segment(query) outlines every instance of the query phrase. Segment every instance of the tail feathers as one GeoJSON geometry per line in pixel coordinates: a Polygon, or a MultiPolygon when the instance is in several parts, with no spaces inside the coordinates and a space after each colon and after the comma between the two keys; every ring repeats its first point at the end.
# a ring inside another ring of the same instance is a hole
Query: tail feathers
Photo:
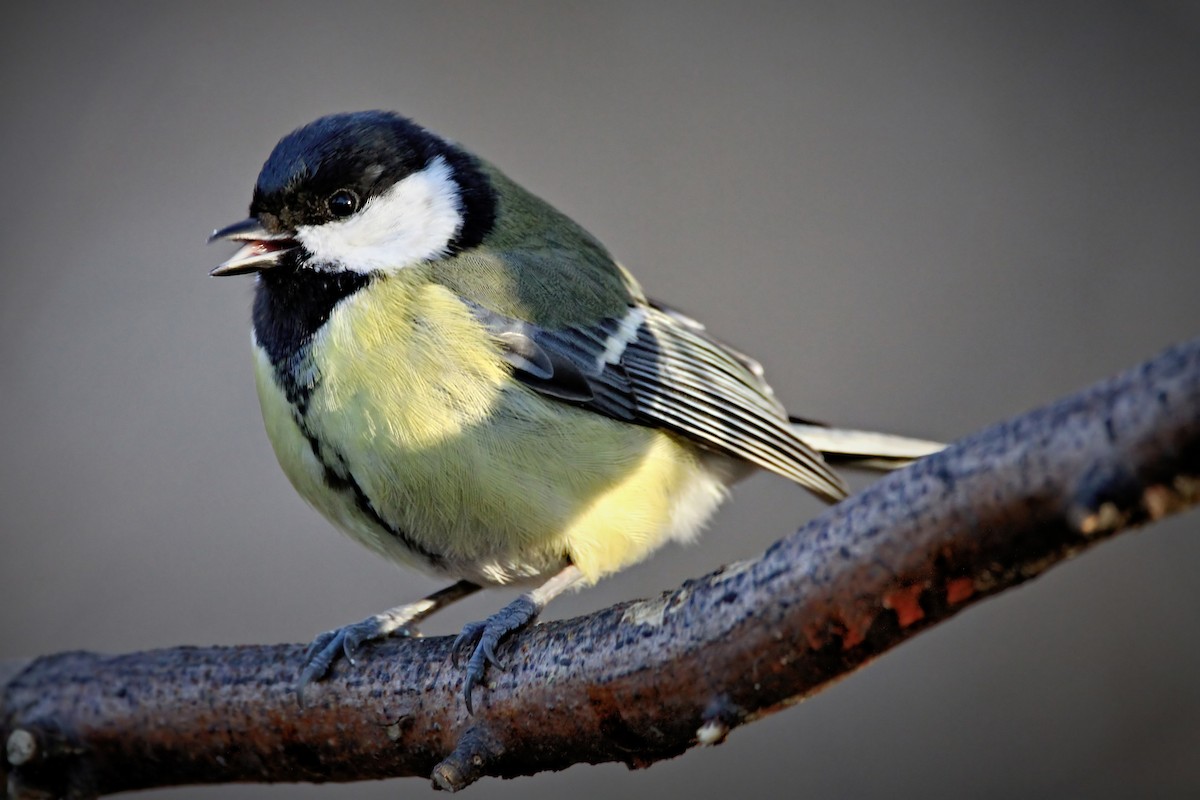
{"type": "Polygon", "coordinates": [[[942,450],[946,445],[937,442],[882,433],[847,429],[833,428],[811,423],[793,421],[792,427],[806,444],[821,452],[829,463],[848,467],[886,471],[902,467],[918,459],[942,450]]]}

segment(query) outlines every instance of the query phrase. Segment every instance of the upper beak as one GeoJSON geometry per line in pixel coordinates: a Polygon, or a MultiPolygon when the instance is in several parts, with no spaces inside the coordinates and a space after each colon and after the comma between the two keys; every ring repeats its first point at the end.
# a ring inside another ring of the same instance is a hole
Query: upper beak
{"type": "Polygon", "coordinates": [[[274,234],[265,230],[257,219],[252,217],[232,224],[214,231],[208,239],[209,243],[220,240],[227,240],[245,243],[232,257],[218,265],[210,272],[210,276],[227,276],[257,272],[278,266],[280,259],[284,254],[297,247],[299,243],[288,234],[274,234]]]}

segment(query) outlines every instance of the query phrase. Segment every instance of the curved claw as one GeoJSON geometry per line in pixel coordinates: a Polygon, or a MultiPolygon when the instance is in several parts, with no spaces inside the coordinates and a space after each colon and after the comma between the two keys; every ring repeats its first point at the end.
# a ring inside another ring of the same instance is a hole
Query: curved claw
{"type": "Polygon", "coordinates": [[[497,641],[500,636],[488,637],[489,632],[485,630],[484,636],[476,647],[468,661],[465,672],[464,691],[464,699],[466,708],[469,714],[473,715],[472,691],[475,686],[482,683],[486,669],[489,664],[503,670],[505,669],[496,658],[493,645],[488,639],[494,637],[497,641]]]}
{"type": "Polygon", "coordinates": [[[469,715],[473,716],[474,712],[473,708],[472,693],[473,688],[482,680],[482,673],[476,673],[468,668],[464,683],[464,701],[466,709],[469,715]]]}

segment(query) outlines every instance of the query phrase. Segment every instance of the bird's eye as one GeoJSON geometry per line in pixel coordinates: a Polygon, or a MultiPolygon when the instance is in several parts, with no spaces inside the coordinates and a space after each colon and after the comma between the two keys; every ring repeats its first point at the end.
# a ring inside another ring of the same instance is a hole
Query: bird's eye
{"type": "Polygon", "coordinates": [[[343,189],[337,191],[330,195],[326,202],[329,212],[335,217],[344,218],[354,213],[359,208],[359,199],[355,193],[347,189],[343,189]]]}

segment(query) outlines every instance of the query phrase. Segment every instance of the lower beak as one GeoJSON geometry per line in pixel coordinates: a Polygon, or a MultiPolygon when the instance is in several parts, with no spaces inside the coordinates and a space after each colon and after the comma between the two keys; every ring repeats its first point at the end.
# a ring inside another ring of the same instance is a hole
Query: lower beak
{"type": "Polygon", "coordinates": [[[208,239],[209,243],[221,240],[234,241],[244,243],[242,247],[230,258],[217,266],[210,272],[210,276],[225,276],[259,272],[278,266],[283,255],[299,246],[298,242],[287,234],[273,234],[265,230],[256,218],[249,218],[214,231],[208,239]]]}

